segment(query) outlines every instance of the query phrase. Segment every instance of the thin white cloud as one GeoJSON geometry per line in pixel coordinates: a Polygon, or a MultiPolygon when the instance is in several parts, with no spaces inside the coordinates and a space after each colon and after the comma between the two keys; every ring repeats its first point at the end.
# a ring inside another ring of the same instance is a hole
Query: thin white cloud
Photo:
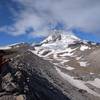
{"type": "Polygon", "coordinates": [[[0,29],[1,30],[6,30],[13,35],[16,35],[25,34],[25,31],[30,27],[34,29],[34,34],[44,34],[48,33],[48,29],[49,29],[47,25],[50,23],[55,24],[57,22],[61,22],[66,24],[67,28],[81,28],[83,31],[95,33],[100,33],[100,0],[13,0],[11,1],[19,3],[22,6],[24,7],[19,14],[17,14],[18,17],[19,18],[15,17],[16,21],[12,26],[6,26],[6,29],[5,27],[0,29]]]}

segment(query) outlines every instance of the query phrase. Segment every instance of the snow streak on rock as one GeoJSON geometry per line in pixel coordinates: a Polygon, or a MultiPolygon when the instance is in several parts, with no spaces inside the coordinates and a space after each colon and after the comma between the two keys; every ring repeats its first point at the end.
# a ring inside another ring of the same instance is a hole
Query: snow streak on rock
{"type": "MultiPolygon", "coordinates": [[[[100,97],[100,94],[99,94],[94,91],[90,89],[86,86],[84,81],[73,79],[75,78],[71,76],[62,72],[59,68],[56,67],[57,72],[61,75],[61,77],[68,81],[69,83],[78,88],[81,89],[85,90],[89,93],[94,95],[100,97]]],[[[98,81],[98,80],[97,79],[97,81],[98,81]]],[[[100,80],[99,81],[100,83],[100,80]]],[[[87,83],[88,83],[88,82],[87,81],[87,83]]],[[[92,82],[92,84],[93,84],[93,83],[92,82]]]]}

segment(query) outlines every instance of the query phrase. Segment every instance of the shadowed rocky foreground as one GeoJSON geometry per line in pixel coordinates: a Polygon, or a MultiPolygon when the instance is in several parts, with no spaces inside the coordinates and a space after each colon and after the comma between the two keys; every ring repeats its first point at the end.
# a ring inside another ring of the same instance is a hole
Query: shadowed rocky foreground
{"type": "MultiPolygon", "coordinates": [[[[55,86],[44,77],[48,77],[49,79],[49,76],[46,76],[45,71],[49,68],[43,63],[46,61],[44,61],[38,57],[27,51],[22,53],[23,52],[18,53],[18,52],[10,54],[9,53],[7,54],[8,51],[0,51],[1,58],[0,59],[0,100],[70,100],[67,96],[62,93],[61,90],[57,89],[56,86],[55,86]],[[45,69],[42,69],[43,68],[45,69]]],[[[53,70],[53,68],[51,64],[47,62],[46,64],[50,67],[52,67],[51,70],[53,70]]],[[[48,72],[47,72],[49,74],[49,70],[48,72]]]]}

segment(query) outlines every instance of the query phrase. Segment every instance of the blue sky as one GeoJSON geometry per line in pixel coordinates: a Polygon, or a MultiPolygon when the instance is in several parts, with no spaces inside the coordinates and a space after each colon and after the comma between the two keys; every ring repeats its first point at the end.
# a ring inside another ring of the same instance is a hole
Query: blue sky
{"type": "Polygon", "coordinates": [[[61,29],[66,31],[69,30],[73,31],[77,36],[83,39],[89,40],[91,41],[100,42],[100,10],[99,12],[100,6],[100,1],[98,0],[69,0],[54,0],[52,4],[52,0],[44,0],[44,2],[41,1],[43,0],[0,0],[0,45],[6,45],[18,42],[26,42],[30,43],[34,42],[38,42],[42,40],[48,35],[49,35],[49,31],[55,29],[61,29]]]}

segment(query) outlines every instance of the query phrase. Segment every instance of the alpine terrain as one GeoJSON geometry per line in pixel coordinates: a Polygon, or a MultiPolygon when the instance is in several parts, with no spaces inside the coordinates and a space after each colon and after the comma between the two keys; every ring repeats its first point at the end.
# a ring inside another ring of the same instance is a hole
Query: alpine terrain
{"type": "Polygon", "coordinates": [[[100,100],[100,44],[89,41],[82,40],[76,36],[71,32],[57,31],[55,31],[47,37],[41,43],[32,45],[31,44],[23,43],[19,43],[11,45],[4,47],[0,47],[0,100],[100,100]]]}

